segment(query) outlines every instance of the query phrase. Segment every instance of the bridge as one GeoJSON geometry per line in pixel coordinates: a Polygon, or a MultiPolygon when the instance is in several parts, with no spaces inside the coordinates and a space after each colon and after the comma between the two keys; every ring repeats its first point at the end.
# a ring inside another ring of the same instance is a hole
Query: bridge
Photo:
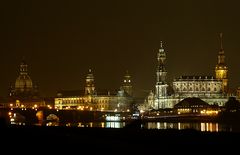
{"type": "Polygon", "coordinates": [[[114,116],[116,115],[121,117],[128,118],[131,116],[131,112],[101,111],[95,111],[75,110],[63,110],[44,108],[40,108],[36,109],[32,108],[0,108],[0,117],[4,117],[9,123],[11,120],[11,118],[18,117],[23,119],[25,123],[30,125],[35,124],[43,123],[48,120],[46,118],[51,114],[56,115],[61,123],[78,122],[87,122],[106,121],[106,116],[114,116]]]}

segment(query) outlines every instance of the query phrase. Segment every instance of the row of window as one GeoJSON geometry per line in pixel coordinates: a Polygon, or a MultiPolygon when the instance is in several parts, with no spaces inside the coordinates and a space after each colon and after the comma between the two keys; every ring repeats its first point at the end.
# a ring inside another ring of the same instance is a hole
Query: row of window
{"type": "MultiPolygon", "coordinates": [[[[74,100],[63,99],[63,103],[88,103],[92,101],[90,100],[76,100],[78,99],[74,100]]],[[[100,103],[109,103],[109,100],[95,100],[91,102],[100,103]]]]}
{"type": "Polygon", "coordinates": [[[204,83],[206,82],[202,83],[197,82],[199,83],[189,83],[183,82],[185,83],[176,83],[173,85],[178,85],[176,86],[181,85],[214,85],[212,84],[216,85],[221,83],[215,83],[217,82],[211,83],[213,82],[209,83],[204,83]]]}
{"type": "Polygon", "coordinates": [[[220,91],[220,89],[218,89],[215,87],[211,90],[211,88],[209,88],[205,89],[204,87],[201,89],[198,88],[198,87],[194,89],[191,87],[189,88],[185,87],[181,89],[180,88],[176,88],[174,89],[178,92],[181,91],[215,91],[216,93],[217,90],[220,91]]]}

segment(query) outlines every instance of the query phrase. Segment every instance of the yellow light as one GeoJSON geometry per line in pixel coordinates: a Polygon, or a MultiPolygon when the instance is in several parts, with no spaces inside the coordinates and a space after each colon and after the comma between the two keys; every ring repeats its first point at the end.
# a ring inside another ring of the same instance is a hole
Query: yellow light
{"type": "Polygon", "coordinates": [[[10,104],[10,107],[14,106],[12,105],[14,104],[10,104]]]}
{"type": "Polygon", "coordinates": [[[90,108],[91,112],[93,108],[91,106],[90,108]]]}
{"type": "Polygon", "coordinates": [[[117,109],[115,109],[114,112],[117,112],[117,109]]]}
{"type": "Polygon", "coordinates": [[[127,109],[127,113],[128,112],[131,110],[127,109]]]}
{"type": "Polygon", "coordinates": [[[37,105],[35,103],[34,108],[37,108],[37,105]]]}
{"type": "Polygon", "coordinates": [[[7,114],[10,116],[13,114],[10,112],[7,114]]]}

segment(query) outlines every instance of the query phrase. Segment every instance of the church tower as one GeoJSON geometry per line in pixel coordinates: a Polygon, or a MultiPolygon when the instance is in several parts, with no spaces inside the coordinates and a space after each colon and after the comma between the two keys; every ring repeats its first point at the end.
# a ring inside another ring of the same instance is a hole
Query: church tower
{"type": "Polygon", "coordinates": [[[222,37],[222,33],[220,33],[220,50],[218,56],[218,62],[215,68],[215,73],[216,79],[222,80],[222,91],[225,93],[227,93],[228,87],[228,77],[227,75],[228,69],[225,63],[225,57],[223,48],[222,37]]]}
{"type": "Polygon", "coordinates": [[[95,93],[94,78],[93,74],[91,69],[89,69],[89,72],[86,77],[85,91],[85,95],[94,95],[95,93]]]}
{"type": "Polygon", "coordinates": [[[166,59],[166,55],[165,50],[164,50],[162,41],[161,40],[159,52],[157,54],[157,59],[158,65],[157,63],[156,77],[155,94],[155,104],[154,108],[156,109],[163,108],[167,108],[166,106],[167,90],[168,84],[167,86],[166,80],[167,72],[165,67],[166,59]]]}
{"type": "Polygon", "coordinates": [[[122,88],[124,91],[125,92],[130,96],[134,95],[133,94],[132,90],[131,77],[128,72],[127,70],[126,73],[127,74],[125,74],[122,86],[122,88]]]}

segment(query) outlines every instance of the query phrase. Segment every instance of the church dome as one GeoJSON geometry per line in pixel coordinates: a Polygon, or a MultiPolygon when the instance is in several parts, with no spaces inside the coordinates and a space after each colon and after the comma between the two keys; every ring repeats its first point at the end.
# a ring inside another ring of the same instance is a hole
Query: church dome
{"type": "Polygon", "coordinates": [[[16,80],[15,85],[15,90],[23,92],[21,91],[28,91],[33,89],[33,86],[32,81],[29,75],[28,76],[27,67],[27,63],[26,65],[25,61],[22,61],[20,65],[20,74],[16,80]]]}
{"type": "Polygon", "coordinates": [[[16,80],[15,85],[15,89],[22,91],[27,90],[31,90],[33,87],[32,81],[30,77],[27,75],[19,75],[19,76],[16,80]]]}

